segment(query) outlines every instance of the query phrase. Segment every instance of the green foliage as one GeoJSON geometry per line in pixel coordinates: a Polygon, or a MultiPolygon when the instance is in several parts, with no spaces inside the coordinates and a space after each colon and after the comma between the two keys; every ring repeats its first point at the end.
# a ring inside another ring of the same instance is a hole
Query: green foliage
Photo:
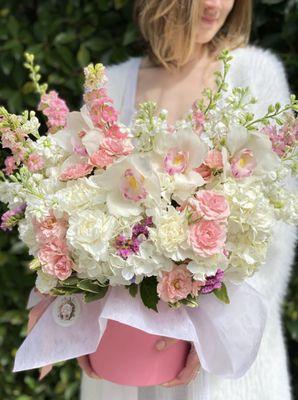
{"type": "MultiPolygon", "coordinates": [[[[56,89],[72,109],[81,105],[83,77],[82,68],[90,62],[101,62],[105,64],[123,61],[128,57],[140,54],[140,47],[137,40],[137,32],[131,17],[133,0],[25,0],[0,0],[0,104],[16,114],[25,108],[35,108],[38,100],[33,83],[28,80],[28,72],[23,65],[23,55],[25,51],[35,54],[36,63],[41,65],[43,76],[47,78],[51,89],[56,89]]],[[[17,239],[16,233],[0,233],[0,280],[1,284],[0,305],[0,400],[73,400],[78,399],[80,372],[75,361],[60,364],[44,381],[38,382],[38,371],[29,371],[15,374],[11,373],[14,355],[25,336],[27,319],[26,303],[30,289],[34,282],[34,276],[28,267],[30,259],[25,248],[17,239]]],[[[298,64],[297,49],[298,25],[298,6],[296,0],[256,0],[255,7],[252,41],[260,46],[271,49],[281,57],[286,67],[292,92],[298,94],[298,81],[296,77],[298,64]]],[[[298,397],[298,280],[297,273],[292,278],[287,302],[285,306],[285,322],[294,389],[294,397],[298,397]]],[[[4,156],[4,152],[0,153],[1,166],[4,156]]],[[[40,71],[31,71],[37,78],[40,71]]],[[[130,291],[134,294],[135,288],[131,287],[130,291]]],[[[143,288],[143,294],[148,288],[143,288]]]]}

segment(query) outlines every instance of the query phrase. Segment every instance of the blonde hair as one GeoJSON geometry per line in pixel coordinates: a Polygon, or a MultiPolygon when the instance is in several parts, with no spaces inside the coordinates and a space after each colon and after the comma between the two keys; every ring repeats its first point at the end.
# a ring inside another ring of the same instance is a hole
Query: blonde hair
{"type": "MultiPolygon", "coordinates": [[[[150,60],[156,65],[162,65],[168,69],[172,70],[180,67],[186,63],[190,57],[194,49],[197,31],[198,19],[200,14],[201,4],[201,0],[135,0],[134,7],[134,20],[140,31],[142,38],[145,42],[150,60]]],[[[252,0],[235,0],[234,6],[227,18],[224,25],[212,40],[207,44],[211,51],[218,53],[221,49],[226,48],[231,50],[240,47],[244,46],[248,43],[250,35],[252,14],[252,0]]]]}

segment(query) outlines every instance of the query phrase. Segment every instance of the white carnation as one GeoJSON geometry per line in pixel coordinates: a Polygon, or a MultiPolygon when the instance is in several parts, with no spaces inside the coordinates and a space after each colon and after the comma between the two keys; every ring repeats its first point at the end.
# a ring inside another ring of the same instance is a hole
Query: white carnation
{"type": "Polygon", "coordinates": [[[79,213],[75,215],[71,215],[69,219],[69,228],[67,232],[67,239],[70,245],[78,250],[82,249],[86,251],[97,261],[106,261],[108,256],[108,247],[109,241],[113,235],[113,230],[116,222],[114,217],[105,213],[98,209],[91,210],[83,210],[79,213]]]}

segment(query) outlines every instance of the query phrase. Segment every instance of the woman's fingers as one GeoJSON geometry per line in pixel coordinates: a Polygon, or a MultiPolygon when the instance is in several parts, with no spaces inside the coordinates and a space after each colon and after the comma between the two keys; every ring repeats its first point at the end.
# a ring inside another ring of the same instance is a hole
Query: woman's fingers
{"type": "Polygon", "coordinates": [[[90,361],[88,356],[81,356],[77,358],[77,360],[79,365],[90,378],[97,379],[101,379],[93,370],[91,366],[90,361]]]}
{"type": "Polygon", "coordinates": [[[177,377],[171,381],[167,382],[161,386],[170,387],[181,385],[185,385],[189,383],[194,379],[198,372],[200,368],[200,364],[198,356],[193,345],[193,343],[187,358],[185,367],[181,370],[177,377]]]}
{"type": "Polygon", "coordinates": [[[162,337],[157,341],[155,346],[157,350],[164,350],[168,348],[172,345],[178,342],[179,340],[180,339],[176,339],[168,337],[162,337]]]}

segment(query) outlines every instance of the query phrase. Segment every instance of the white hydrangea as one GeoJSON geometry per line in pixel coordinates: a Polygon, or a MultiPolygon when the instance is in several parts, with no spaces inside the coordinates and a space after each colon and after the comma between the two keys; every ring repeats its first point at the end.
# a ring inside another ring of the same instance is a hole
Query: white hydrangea
{"type": "Polygon", "coordinates": [[[79,278],[83,278],[96,279],[101,282],[104,283],[113,273],[110,268],[107,262],[96,261],[90,254],[82,250],[76,253],[78,254],[73,253],[74,261],[74,270],[76,271],[79,278]]]}

